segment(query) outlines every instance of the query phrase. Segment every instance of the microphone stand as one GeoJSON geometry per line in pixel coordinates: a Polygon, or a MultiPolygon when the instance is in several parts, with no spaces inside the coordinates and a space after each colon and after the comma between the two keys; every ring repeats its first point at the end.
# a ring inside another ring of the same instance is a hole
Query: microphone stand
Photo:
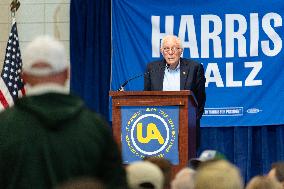
{"type": "Polygon", "coordinates": [[[169,66],[167,63],[166,65],[157,70],[152,70],[152,71],[141,74],[127,80],[121,85],[117,91],[124,91],[124,88],[128,83],[129,82],[132,80],[133,80],[142,76],[144,76],[151,73],[162,70],[162,69],[167,68],[168,70],[169,66]]]}
{"type": "Polygon", "coordinates": [[[119,91],[124,91],[124,88],[128,83],[129,82],[132,80],[133,80],[142,76],[148,74],[148,71],[147,73],[141,74],[127,80],[122,84],[118,90],[119,91]]]}

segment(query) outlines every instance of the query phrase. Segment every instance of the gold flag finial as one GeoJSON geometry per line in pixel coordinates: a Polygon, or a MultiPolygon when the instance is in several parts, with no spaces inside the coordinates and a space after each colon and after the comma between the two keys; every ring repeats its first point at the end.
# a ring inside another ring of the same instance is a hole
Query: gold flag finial
{"type": "Polygon", "coordinates": [[[10,11],[14,13],[17,11],[20,6],[20,2],[17,0],[13,0],[10,5],[10,11]]]}

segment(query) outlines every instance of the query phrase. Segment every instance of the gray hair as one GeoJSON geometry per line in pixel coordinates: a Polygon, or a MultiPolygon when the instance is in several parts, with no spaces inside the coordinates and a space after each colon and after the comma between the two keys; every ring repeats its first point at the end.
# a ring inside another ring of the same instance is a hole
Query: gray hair
{"type": "Polygon", "coordinates": [[[161,43],[161,47],[163,47],[165,42],[169,40],[170,39],[174,39],[179,45],[181,49],[183,49],[183,45],[179,37],[178,37],[174,35],[167,35],[162,39],[161,43]]]}

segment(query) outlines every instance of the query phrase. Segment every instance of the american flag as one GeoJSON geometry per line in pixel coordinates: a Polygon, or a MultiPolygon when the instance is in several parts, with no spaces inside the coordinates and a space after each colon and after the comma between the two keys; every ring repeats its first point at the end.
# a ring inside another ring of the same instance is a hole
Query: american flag
{"type": "Polygon", "coordinates": [[[14,18],[11,30],[7,44],[4,62],[0,80],[0,111],[1,111],[13,105],[15,100],[21,96],[26,94],[25,93],[24,84],[22,78],[21,79],[22,63],[21,54],[20,52],[18,35],[16,22],[14,18]]]}

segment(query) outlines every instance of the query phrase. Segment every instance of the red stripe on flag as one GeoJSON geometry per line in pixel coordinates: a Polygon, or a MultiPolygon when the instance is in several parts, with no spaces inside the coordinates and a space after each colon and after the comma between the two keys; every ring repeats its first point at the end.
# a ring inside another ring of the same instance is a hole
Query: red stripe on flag
{"type": "Polygon", "coordinates": [[[8,108],[9,106],[9,105],[6,99],[1,90],[0,91],[0,101],[4,108],[8,108]]]}
{"type": "Polygon", "coordinates": [[[25,87],[23,87],[21,88],[22,96],[24,96],[26,95],[25,87]]]}

